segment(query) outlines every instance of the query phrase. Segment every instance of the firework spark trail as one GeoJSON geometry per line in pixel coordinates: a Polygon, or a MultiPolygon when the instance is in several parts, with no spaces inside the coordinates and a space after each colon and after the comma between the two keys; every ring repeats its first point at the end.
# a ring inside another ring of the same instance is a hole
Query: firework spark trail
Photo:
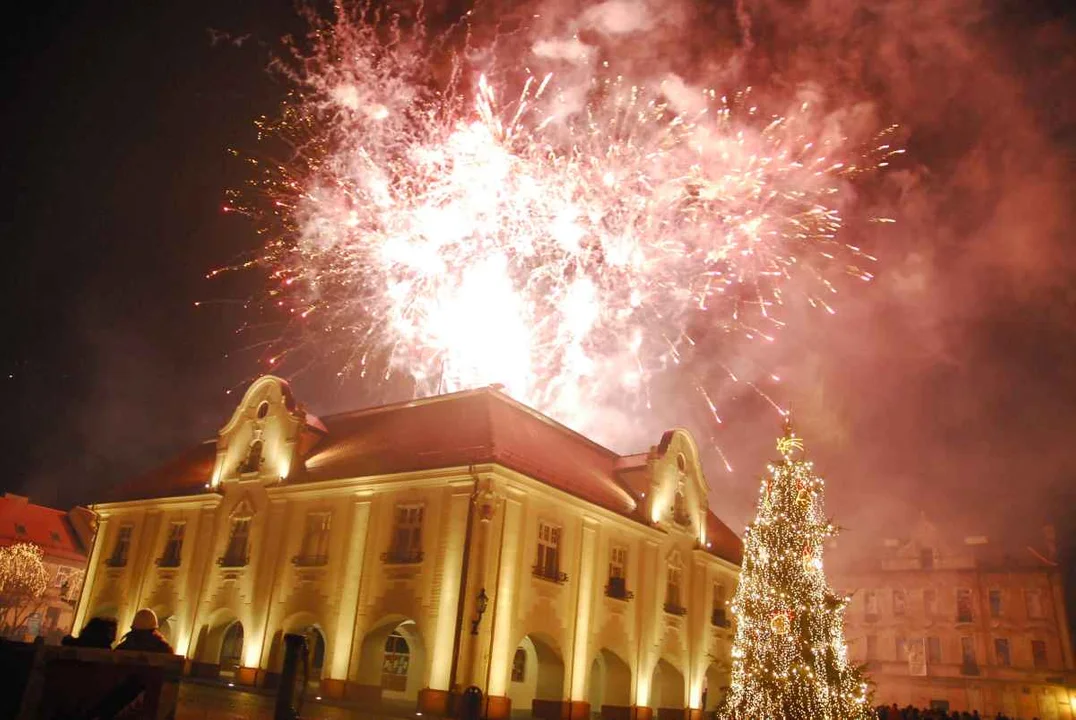
{"type": "MultiPolygon", "coordinates": [[[[343,15],[314,29],[313,48],[289,68],[295,90],[278,124],[264,128],[290,144],[295,156],[266,167],[262,185],[278,224],[259,261],[272,269],[274,302],[293,313],[303,334],[347,352],[346,373],[408,374],[418,395],[499,383],[513,396],[581,430],[591,413],[613,398],[648,397],[650,378],[680,365],[695,327],[717,328],[727,337],[770,341],[781,327],[782,292],[790,281],[810,280],[810,302],[832,313],[833,271],[869,279],[857,263],[872,259],[839,240],[843,196],[850,178],[900,151],[882,144],[861,153],[806,103],[781,116],[769,116],[752,106],[748,92],[726,97],[713,90],[691,90],[673,76],[657,83],[632,82],[605,65],[585,89],[586,103],[578,109],[579,88],[558,86],[555,74],[528,75],[513,95],[478,74],[473,92],[433,90],[428,38],[377,18],[343,15]]],[[[714,419],[719,417],[711,394],[698,385],[714,419]]]]}

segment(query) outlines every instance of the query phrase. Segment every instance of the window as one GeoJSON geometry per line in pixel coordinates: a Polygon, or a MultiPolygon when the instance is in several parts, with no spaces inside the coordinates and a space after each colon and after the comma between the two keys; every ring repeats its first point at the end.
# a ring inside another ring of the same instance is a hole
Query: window
{"type": "Polygon", "coordinates": [[[262,462],[263,444],[262,439],[256,439],[250,444],[247,456],[243,463],[240,471],[245,474],[257,472],[261,467],[262,462]]]}
{"type": "Polygon", "coordinates": [[[257,409],[256,415],[258,419],[263,419],[267,416],[270,406],[268,401],[262,401],[259,405],[257,409]]]}
{"type": "Polygon", "coordinates": [[[996,589],[993,589],[988,591],[988,596],[990,615],[993,618],[999,618],[1002,614],[1002,595],[1000,590],[996,589]]]}
{"type": "Polygon", "coordinates": [[[609,571],[609,576],[606,594],[611,597],[619,599],[629,599],[635,596],[627,590],[626,581],[626,570],[627,550],[622,546],[612,546],[610,550],[609,571]]]}
{"type": "Polygon", "coordinates": [[[932,548],[922,548],[919,553],[920,559],[920,565],[922,569],[933,569],[934,565],[934,553],[932,548]]]}
{"type": "Polygon", "coordinates": [[[1000,638],[994,639],[994,646],[996,661],[999,666],[1006,667],[1011,667],[1010,648],[1008,639],[1000,638]]]}
{"type": "Polygon", "coordinates": [[[1044,640],[1033,640],[1031,643],[1033,662],[1035,669],[1044,669],[1048,667],[1046,644],[1044,640]]]}
{"type": "Polygon", "coordinates": [[[1043,619],[1044,615],[1041,590],[1036,589],[1025,590],[1025,602],[1027,610],[1027,615],[1029,619],[1043,619]]]}
{"type": "Polygon", "coordinates": [[[961,588],[957,590],[957,611],[956,620],[963,623],[972,622],[973,618],[972,601],[972,594],[970,589],[961,588]]]}
{"type": "Polygon", "coordinates": [[[423,560],[422,541],[422,531],[424,516],[424,508],[420,505],[396,505],[393,532],[390,551],[382,556],[384,561],[390,564],[414,564],[419,563],[423,560]]]}
{"type": "Polygon", "coordinates": [[[962,671],[963,674],[977,674],[978,672],[976,656],[973,637],[968,636],[964,636],[960,638],[961,645],[962,671]]]}
{"type": "Polygon", "coordinates": [[[250,525],[251,519],[247,518],[233,518],[228,543],[224,556],[218,560],[218,564],[225,567],[241,567],[248,564],[249,556],[249,548],[248,548],[250,525]]]}
{"type": "Polygon", "coordinates": [[[873,621],[877,619],[878,615],[878,596],[876,590],[867,590],[864,595],[865,603],[865,615],[867,621],[873,621]]]}
{"type": "Polygon", "coordinates": [[[673,520],[678,524],[684,526],[689,525],[691,520],[688,512],[683,480],[681,479],[678,484],[673,503],[673,520]]]}
{"type": "Polygon", "coordinates": [[[727,614],[727,596],[725,586],[721,583],[714,583],[714,590],[711,622],[714,627],[728,627],[729,625],[727,614]]]}
{"type": "Polygon", "coordinates": [[[874,635],[868,635],[866,638],[866,660],[873,660],[877,658],[877,637],[874,635]]]}
{"type": "Polygon", "coordinates": [[[112,553],[106,562],[106,564],[112,567],[123,567],[127,564],[133,527],[131,524],[126,524],[119,527],[112,553]]]}
{"type": "Polygon", "coordinates": [[[558,582],[564,582],[568,577],[559,570],[559,545],[562,532],[561,528],[540,521],[539,526],[536,564],[533,569],[534,575],[541,578],[558,582]]]}
{"type": "Polygon", "coordinates": [[[937,664],[942,662],[942,654],[940,637],[935,636],[929,636],[926,643],[927,649],[927,659],[928,663],[937,664]]]}
{"type": "Polygon", "coordinates": [[[667,570],[667,578],[664,608],[665,612],[676,615],[682,615],[686,614],[686,610],[681,603],[682,596],[681,592],[682,582],[682,569],[678,552],[674,553],[671,558],[667,570]]]}
{"type": "Polygon", "coordinates": [[[410,667],[410,650],[406,639],[397,631],[393,631],[386,640],[382,672],[382,688],[386,690],[407,691],[407,679],[410,667]]]}
{"type": "Polygon", "coordinates": [[[319,566],[327,564],[327,558],[331,516],[330,512],[311,512],[306,516],[303,536],[299,555],[293,558],[293,563],[302,566],[319,566]]]}
{"type": "Polygon", "coordinates": [[[932,588],[928,588],[923,590],[924,612],[928,617],[935,615],[937,612],[937,596],[936,591],[932,588]]]}
{"type": "Polygon", "coordinates": [[[526,651],[522,648],[517,648],[514,652],[511,675],[511,681],[520,683],[525,681],[526,673],[526,651]]]}
{"type": "Polygon", "coordinates": [[[908,652],[907,639],[902,636],[897,636],[895,640],[895,645],[896,661],[906,661],[908,658],[908,652]]]}
{"type": "Polygon", "coordinates": [[[895,589],[893,592],[893,613],[897,616],[902,616],[905,614],[906,606],[906,595],[904,589],[895,589]]]}
{"type": "Polygon", "coordinates": [[[185,522],[172,522],[169,527],[169,531],[164,550],[162,556],[158,559],[157,564],[162,567],[178,567],[180,564],[182,547],[185,531],[185,522]]]}

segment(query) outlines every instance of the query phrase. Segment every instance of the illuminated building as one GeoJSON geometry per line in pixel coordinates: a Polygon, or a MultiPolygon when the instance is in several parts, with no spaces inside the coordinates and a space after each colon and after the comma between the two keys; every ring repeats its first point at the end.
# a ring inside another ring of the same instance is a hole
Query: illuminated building
{"type": "Polygon", "coordinates": [[[590,708],[612,718],[698,715],[718,702],[726,684],[731,637],[726,608],[738,575],[741,541],[708,509],[707,490],[695,443],[683,429],[667,432],[649,452],[621,457],[490,388],[319,418],[303,410],[284,381],[265,376],[254,383],[218,437],[124,489],[121,500],[95,505],[100,527],[76,624],[96,615],[113,615],[125,627],[140,606],[155,608],[175,649],[190,659],[190,672],[204,677],[233,672],[236,682],[272,686],[279,676],[282,633],[307,632],[322,694],[360,701],[414,701],[423,712],[445,712],[451,689],[477,685],[487,695],[490,718],[529,708],[540,717],[587,717],[590,708]]]}
{"type": "Polygon", "coordinates": [[[77,507],[67,512],[30,503],[27,497],[6,493],[0,499],[0,548],[24,542],[40,547],[49,582],[40,603],[31,603],[20,615],[27,615],[20,625],[6,634],[11,639],[31,639],[40,635],[53,644],[70,631],[75,612],[75,605],[82,587],[87,553],[93,538],[92,514],[84,508],[77,507]]]}
{"type": "Polygon", "coordinates": [[[859,548],[870,556],[870,561],[851,561],[833,572],[835,584],[853,594],[845,617],[847,638],[853,658],[868,664],[869,673],[877,684],[875,702],[979,712],[988,718],[999,712],[1014,718],[1076,718],[1076,672],[1052,530],[1036,543],[1022,545],[1009,538],[1003,548],[981,536],[951,539],[922,517],[906,539],[886,539],[880,548],[859,548]]]}

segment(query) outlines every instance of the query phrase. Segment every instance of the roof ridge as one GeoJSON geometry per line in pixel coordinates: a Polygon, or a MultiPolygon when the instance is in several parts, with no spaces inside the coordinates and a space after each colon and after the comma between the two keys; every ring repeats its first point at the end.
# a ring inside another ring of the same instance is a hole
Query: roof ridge
{"type": "Polygon", "coordinates": [[[322,422],[344,418],[358,417],[413,407],[418,407],[480,394],[487,393],[493,389],[489,387],[481,387],[447,393],[409,399],[386,404],[369,406],[326,415],[316,415],[322,422]]]}

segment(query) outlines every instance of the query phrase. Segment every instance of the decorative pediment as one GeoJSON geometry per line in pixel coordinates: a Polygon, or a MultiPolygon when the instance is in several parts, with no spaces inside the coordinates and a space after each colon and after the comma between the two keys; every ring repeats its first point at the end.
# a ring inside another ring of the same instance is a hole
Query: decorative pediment
{"type": "Polygon", "coordinates": [[[316,418],[310,418],[296,401],[287,382],[277,377],[265,376],[251,384],[228,422],[218,434],[216,463],[212,483],[213,487],[234,480],[260,480],[266,483],[274,483],[284,481],[301,462],[304,432],[312,424],[320,426],[316,418]]]}
{"type": "Polygon", "coordinates": [[[648,496],[652,521],[695,536],[701,542],[705,541],[705,520],[708,507],[708,490],[702,470],[697,446],[687,429],[674,429],[666,432],[658,445],[651,449],[648,461],[650,476],[650,490],[648,496]]]}
{"type": "Polygon", "coordinates": [[[249,519],[253,517],[256,511],[248,496],[244,496],[235,506],[229,515],[230,519],[235,520],[249,519]]]}

